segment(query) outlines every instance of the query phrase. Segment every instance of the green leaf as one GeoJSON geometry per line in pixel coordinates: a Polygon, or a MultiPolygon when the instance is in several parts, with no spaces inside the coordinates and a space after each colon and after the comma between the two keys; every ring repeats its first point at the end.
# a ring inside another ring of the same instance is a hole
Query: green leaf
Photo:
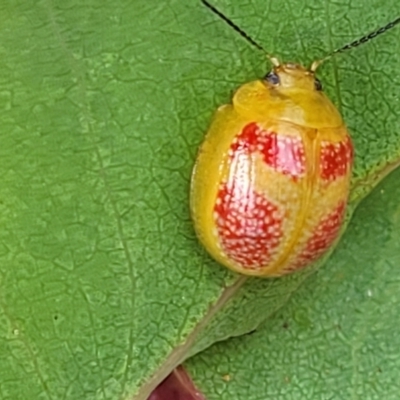
{"type": "Polygon", "coordinates": [[[254,333],[217,344],[188,361],[186,365],[200,388],[204,391],[207,399],[315,399],[397,399],[399,391],[398,372],[400,365],[400,337],[398,329],[398,312],[400,304],[400,193],[400,169],[389,176],[357,210],[350,226],[329,262],[306,282],[283,309],[270,318],[254,333]]]}
{"type": "MultiPolygon", "coordinates": [[[[13,400],[62,399],[145,399],[152,389],[179,363],[217,341],[252,330],[286,304],[299,289],[313,273],[313,269],[281,280],[260,280],[237,277],[212,261],[196,240],[190,220],[188,198],[190,175],[196,152],[215,108],[229,101],[232,91],[244,82],[265,75],[266,58],[204,8],[199,1],[185,2],[174,0],[151,4],[144,0],[113,2],[63,2],[19,0],[3,4],[0,16],[0,124],[2,135],[0,151],[0,344],[0,398],[13,400]]],[[[373,188],[377,181],[398,163],[400,151],[398,77],[399,29],[324,65],[319,73],[327,92],[339,106],[353,134],[356,150],[356,163],[353,198],[354,205],[373,188]]],[[[215,3],[261,43],[283,59],[307,63],[387,22],[396,14],[396,3],[362,2],[323,4],[309,0],[300,3],[256,0],[237,3],[222,0],[215,3]]],[[[346,244],[357,240],[357,236],[346,236],[346,244]]]]}

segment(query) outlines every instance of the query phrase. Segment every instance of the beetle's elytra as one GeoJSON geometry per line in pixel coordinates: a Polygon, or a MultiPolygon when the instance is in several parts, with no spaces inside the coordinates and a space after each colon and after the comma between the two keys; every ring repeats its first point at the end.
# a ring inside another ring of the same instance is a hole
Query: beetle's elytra
{"type": "MultiPolygon", "coordinates": [[[[353,159],[353,146],[348,132],[338,111],[321,89],[321,85],[315,76],[315,70],[322,61],[314,62],[310,69],[291,63],[282,64],[274,57],[269,57],[274,66],[272,71],[263,79],[244,84],[235,93],[231,104],[220,107],[215,114],[208,132],[201,147],[193,170],[191,188],[191,213],[198,238],[214,259],[229,268],[242,274],[272,277],[293,272],[317,260],[330,248],[337,237],[344,218],[349,189],[353,159]]],[[[201,1],[258,48],[262,48],[206,1],[201,1]]],[[[355,46],[367,40],[361,39],[333,52],[329,56],[355,46]]],[[[385,31],[400,22],[400,18],[380,29],[385,31]]],[[[377,35],[373,33],[367,36],[368,40],[377,35]]]]}

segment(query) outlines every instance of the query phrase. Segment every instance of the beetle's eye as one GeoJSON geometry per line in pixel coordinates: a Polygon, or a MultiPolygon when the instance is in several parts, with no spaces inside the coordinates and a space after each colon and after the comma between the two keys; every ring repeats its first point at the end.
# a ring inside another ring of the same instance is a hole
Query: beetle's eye
{"type": "Polygon", "coordinates": [[[279,76],[274,72],[272,71],[266,75],[264,79],[268,82],[273,85],[278,85],[280,82],[279,76]]]}
{"type": "Polygon", "coordinates": [[[315,88],[317,91],[321,91],[322,89],[322,84],[320,80],[316,78],[315,79],[315,88]]]}

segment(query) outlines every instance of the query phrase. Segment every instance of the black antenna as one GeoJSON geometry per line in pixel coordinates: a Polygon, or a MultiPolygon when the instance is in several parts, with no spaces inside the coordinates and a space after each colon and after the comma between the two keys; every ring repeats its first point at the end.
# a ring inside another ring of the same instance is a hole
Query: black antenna
{"type": "Polygon", "coordinates": [[[269,54],[266,50],[238,26],[221,12],[206,0],[201,0],[203,4],[219,17],[224,21],[244,38],[255,47],[259,50],[263,51],[266,55],[273,65],[278,66],[280,65],[278,59],[269,54]]]}
{"type": "Polygon", "coordinates": [[[311,71],[315,71],[322,63],[330,58],[335,55],[354,48],[369,41],[393,28],[400,23],[400,16],[394,20],[386,25],[352,42],[347,44],[342,47],[335,50],[322,59],[317,61],[314,61],[310,69],[311,71]]]}

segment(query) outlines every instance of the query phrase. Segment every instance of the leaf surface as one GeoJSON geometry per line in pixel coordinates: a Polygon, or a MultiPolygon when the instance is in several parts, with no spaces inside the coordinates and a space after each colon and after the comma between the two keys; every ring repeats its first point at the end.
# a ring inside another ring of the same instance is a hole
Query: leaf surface
{"type": "MultiPolygon", "coordinates": [[[[109,2],[62,2],[28,0],[2,4],[0,15],[0,96],[2,144],[0,148],[0,310],[0,398],[16,400],[67,399],[146,399],[153,388],[179,363],[217,341],[252,330],[287,303],[312,274],[313,269],[281,280],[257,280],[238,277],[215,264],[197,242],[190,222],[188,199],[190,176],[196,153],[215,107],[230,101],[231,92],[242,83],[265,75],[265,58],[197,2],[170,1],[151,4],[144,0],[109,2]]],[[[320,75],[327,92],[338,105],[352,131],[356,149],[353,206],[372,189],[379,179],[398,163],[400,151],[398,79],[399,30],[390,33],[321,67],[320,75]]],[[[220,8],[260,42],[283,59],[309,63],[327,52],[387,22],[396,13],[396,3],[365,2],[323,4],[309,0],[284,2],[255,0],[241,3],[215,2],[220,8]]],[[[347,236],[346,244],[358,239],[347,236]]]]}

